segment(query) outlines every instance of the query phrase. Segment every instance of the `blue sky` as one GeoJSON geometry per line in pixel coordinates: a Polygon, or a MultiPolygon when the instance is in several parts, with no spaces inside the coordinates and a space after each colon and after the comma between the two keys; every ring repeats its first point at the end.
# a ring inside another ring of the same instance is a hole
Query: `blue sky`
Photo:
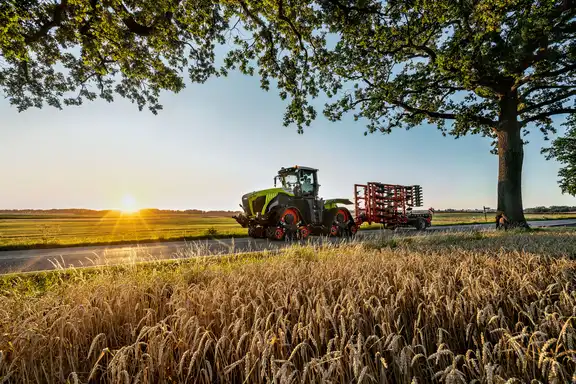
{"type": "MultiPolygon", "coordinates": [[[[259,78],[233,73],[228,78],[212,79],[203,85],[192,84],[179,94],[165,94],[161,101],[165,108],[156,116],[119,97],[111,104],[101,101],[87,103],[80,107],[69,107],[61,111],[48,107],[19,112],[4,99],[0,104],[2,123],[0,127],[0,208],[120,208],[124,196],[131,193],[139,206],[167,209],[236,209],[243,193],[272,186],[274,176],[280,167],[298,164],[319,168],[322,197],[353,197],[353,184],[371,181],[423,185],[424,205],[439,208],[480,208],[484,205],[496,207],[497,157],[489,153],[489,140],[478,136],[444,138],[434,126],[424,126],[409,131],[397,130],[390,135],[376,134],[364,135],[364,122],[354,122],[351,115],[339,123],[328,122],[319,111],[318,119],[300,135],[295,127],[282,127],[285,104],[273,89],[269,92],[259,89],[259,78]]],[[[562,195],[557,184],[558,163],[545,160],[538,150],[546,143],[537,131],[530,135],[525,155],[523,192],[525,207],[540,205],[576,205],[576,199],[568,195],[562,195]]]]}

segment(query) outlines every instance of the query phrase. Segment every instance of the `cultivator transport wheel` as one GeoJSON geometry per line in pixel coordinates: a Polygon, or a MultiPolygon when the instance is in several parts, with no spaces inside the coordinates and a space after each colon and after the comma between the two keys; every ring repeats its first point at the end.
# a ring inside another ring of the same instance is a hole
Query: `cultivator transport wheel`
{"type": "Polygon", "coordinates": [[[419,218],[416,222],[416,228],[418,231],[422,231],[426,229],[427,227],[427,223],[425,219],[421,218],[419,218]]]}

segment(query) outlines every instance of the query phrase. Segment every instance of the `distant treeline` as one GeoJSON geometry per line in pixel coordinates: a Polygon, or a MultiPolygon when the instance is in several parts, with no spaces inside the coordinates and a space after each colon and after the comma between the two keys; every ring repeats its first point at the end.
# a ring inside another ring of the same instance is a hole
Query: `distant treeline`
{"type": "MultiPolygon", "coordinates": [[[[57,214],[91,216],[100,216],[112,214],[120,214],[120,211],[116,210],[102,210],[80,209],[71,208],[69,209],[8,209],[0,210],[0,214],[29,214],[52,215],[57,214]]],[[[236,211],[229,211],[219,210],[209,211],[193,209],[183,210],[169,210],[150,208],[139,210],[140,215],[193,215],[228,216],[234,213],[236,211]]]]}
{"type": "MultiPolygon", "coordinates": [[[[523,209],[525,213],[557,213],[576,212],[576,206],[552,206],[548,207],[542,206],[536,207],[523,209]]],[[[482,213],[485,211],[482,209],[448,209],[440,210],[438,209],[434,212],[441,213],[482,213]]],[[[485,212],[492,213],[496,212],[496,209],[490,208],[485,212]]]]}
{"type": "Polygon", "coordinates": [[[525,209],[525,212],[530,213],[553,213],[572,212],[576,212],[576,206],[552,206],[548,207],[540,206],[542,207],[537,207],[525,209]]]}

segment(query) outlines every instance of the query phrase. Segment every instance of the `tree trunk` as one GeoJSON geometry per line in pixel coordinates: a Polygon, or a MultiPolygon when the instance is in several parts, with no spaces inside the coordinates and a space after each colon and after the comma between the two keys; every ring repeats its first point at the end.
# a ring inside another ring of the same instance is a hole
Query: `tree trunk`
{"type": "Polygon", "coordinates": [[[499,168],[498,181],[498,211],[503,212],[508,220],[510,227],[528,227],[523,211],[522,192],[522,170],[524,153],[520,127],[517,120],[517,98],[515,94],[509,95],[500,101],[500,124],[496,131],[498,143],[499,168]]]}

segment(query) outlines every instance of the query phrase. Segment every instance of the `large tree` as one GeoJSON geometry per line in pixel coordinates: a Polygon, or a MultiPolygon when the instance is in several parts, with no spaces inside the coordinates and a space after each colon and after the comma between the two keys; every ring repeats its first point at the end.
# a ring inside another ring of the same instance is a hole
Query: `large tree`
{"type": "Polygon", "coordinates": [[[46,103],[58,107],[100,97],[110,100],[115,92],[136,101],[141,109],[146,104],[154,113],[159,107],[158,96],[161,89],[178,91],[184,87],[182,72],[187,68],[193,81],[202,82],[211,76],[225,74],[234,67],[250,75],[258,68],[262,87],[269,90],[270,80],[276,80],[281,99],[291,98],[284,119],[285,126],[295,122],[300,131],[316,117],[316,110],[309,102],[323,91],[332,100],[323,111],[333,121],[349,112],[368,121],[368,132],[390,132],[395,128],[412,128],[426,121],[435,125],[446,135],[479,134],[493,139],[493,151],[499,155],[498,190],[498,209],[505,212],[513,224],[525,226],[521,188],[524,136],[534,125],[545,135],[554,131],[551,116],[575,113],[576,77],[576,7],[573,0],[551,1],[460,0],[412,1],[342,0],[61,0],[54,2],[35,0],[13,0],[0,5],[0,51],[5,63],[0,63],[0,88],[20,110],[46,103]],[[215,66],[214,45],[233,42],[223,66],[215,66]]]}

